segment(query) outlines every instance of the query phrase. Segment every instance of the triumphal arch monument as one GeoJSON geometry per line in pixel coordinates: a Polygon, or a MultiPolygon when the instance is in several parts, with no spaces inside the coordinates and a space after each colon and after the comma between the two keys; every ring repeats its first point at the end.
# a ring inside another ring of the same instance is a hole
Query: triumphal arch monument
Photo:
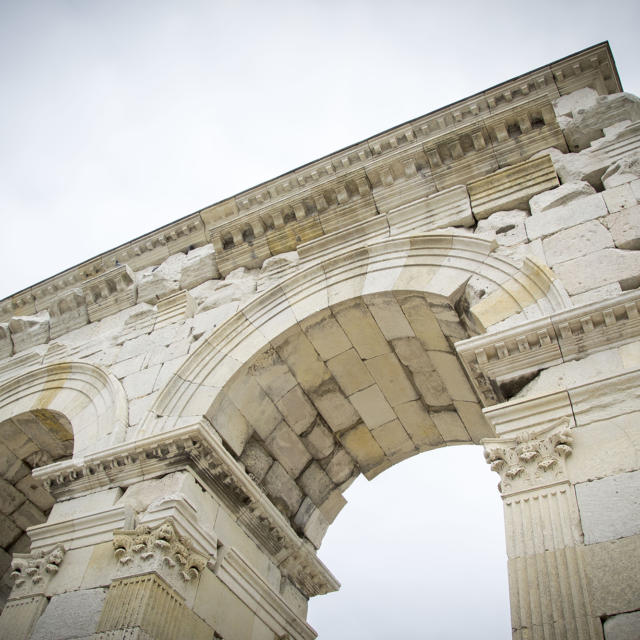
{"type": "Polygon", "coordinates": [[[307,599],[338,589],[340,583],[316,555],[324,534],[346,502],[342,494],[359,473],[370,479],[409,456],[447,445],[477,444],[497,477],[504,505],[513,636],[517,639],[629,640],[640,635],[640,100],[622,90],[609,45],[604,42],[334,153],[165,226],[0,301],[0,561],[3,639],[310,640],[317,635],[306,621],[307,599]]]}

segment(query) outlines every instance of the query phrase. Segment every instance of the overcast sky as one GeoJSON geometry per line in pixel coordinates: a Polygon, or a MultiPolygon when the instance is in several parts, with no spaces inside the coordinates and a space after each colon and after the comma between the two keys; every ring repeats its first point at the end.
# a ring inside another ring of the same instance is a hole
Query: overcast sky
{"type": "MultiPolygon", "coordinates": [[[[332,151],[603,40],[610,41],[624,87],[635,94],[640,90],[639,44],[640,4],[636,1],[524,2],[482,0],[450,2],[300,0],[293,2],[84,0],[0,1],[0,299],[130,239],[332,151]]],[[[347,496],[350,502],[328,534],[320,554],[344,585],[340,593],[312,603],[310,619],[323,640],[395,638],[509,638],[506,567],[497,477],[485,466],[478,447],[429,452],[395,467],[371,483],[357,482],[347,496]]]]}

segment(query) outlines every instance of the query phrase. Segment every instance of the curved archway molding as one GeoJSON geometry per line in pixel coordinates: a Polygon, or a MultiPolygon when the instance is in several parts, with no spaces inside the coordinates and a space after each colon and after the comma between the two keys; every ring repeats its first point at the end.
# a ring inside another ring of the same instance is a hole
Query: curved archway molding
{"type": "Polygon", "coordinates": [[[389,239],[349,251],[308,268],[269,289],[250,302],[211,334],[168,382],[139,428],[137,438],[192,422],[195,417],[204,415],[224,386],[248,359],[268,346],[269,342],[314,313],[354,298],[389,292],[413,291],[423,294],[431,301],[455,304],[469,279],[474,277],[486,282],[490,294],[469,312],[483,330],[517,313],[533,319],[567,308],[569,304],[567,294],[548,269],[527,258],[521,263],[493,253],[496,246],[492,241],[464,234],[439,232],[410,237],[389,239]]]}
{"type": "Polygon", "coordinates": [[[41,409],[59,412],[68,419],[73,429],[74,447],[74,457],[79,457],[123,441],[128,423],[128,405],[124,390],[116,378],[97,366],[81,362],[68,362],[48,365],[34,371],[27,372],[0,385],[0,422],[20,413],[41,409]]]}

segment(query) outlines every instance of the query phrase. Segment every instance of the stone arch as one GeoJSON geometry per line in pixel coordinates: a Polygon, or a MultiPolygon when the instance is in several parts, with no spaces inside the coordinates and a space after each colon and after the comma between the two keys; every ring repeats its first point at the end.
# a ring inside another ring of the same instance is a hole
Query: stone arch
{"type": "Polygon", "coordinates": [[[316,547],[344,503],[342,492],[360,472],[371,478],[397,462],[422,451],[453,444],[478,443],[483,438],[495,435],[483,417],[481,404],[456,355],[454,343],[470,336],[485,317],[496,323],[519,313],[532,318],[567,306],[567,297],[545,269],[527,259],[521,265],[492,253],[496,245],[484,239],[444,232],[384,241],[346,252],[311,266],[265,291],[210,335],[166,385],[136,435],[150,435],[206,418],[274,503],[316,547]],[[484,283],[499,310],[480,314],[459,304],[471,279],[484,283]]]}
{"type": "Polygon", "coordinates": [[[73,433],[71,425],[64,415],[56,411],[36,408],[31,410],[15,414],[0,421],[0,482],[2,501],[0,536],[0,609],[4,606],[12,586],[10,563],[14,553],[28,553],[31,544],[25,531],[30,527],[44,523],[55,501],[51,494],[31,475],[34,468],[69,458],[73,452],[73,433]]]}
{"type": "Polygon", "coordinates": [[[251,357],[269,344],[272,339],[318,311],[360,296],[401,291],[412,291],[426,295],[433,302],[439,302],[453,307],[462,300],[469,281],[486,282],[489,295],[472,307],[459,310],[471,332],[483,332],[491,325],[520,314],[527,318],[536,318],[570,306],[568,296],[549,269],[528,258],[519,263],[507,257],[493,253],[496,244],[476,236],[436,232],[411,237],[393,238],[348,251],[316,263],[270,288],[252,301],[212,333],[168,382],[140,427],[138,435],[157,433],[178,426],[206,413],[220,390],[251,357]]]}
{"type": "Polygon", "coordinates": [[[72,431],[74,443],[73,456],[79,457],[123,440],[128,422],[128,410],[125,392],[117,379],[97,366],[80,362],[64,362],[47,365],[16,377],[0,385],[0,423],[17,415],[30,412],[45,411],[52,415],[63,416],[64,421],[72,431]]]}

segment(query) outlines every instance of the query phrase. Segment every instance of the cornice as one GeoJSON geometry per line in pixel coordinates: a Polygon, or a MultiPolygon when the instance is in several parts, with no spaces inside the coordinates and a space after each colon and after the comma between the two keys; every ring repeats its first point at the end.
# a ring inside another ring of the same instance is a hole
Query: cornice
{"type": "Polygon", "coordinates": [[[339,583],[317,557],[311,544],[298,536],[287,519],[282,515],[224,446],[220,438],[204,422],[196,424],[114,447],[95,454],[38,468],[33,473],[57,499],[83,495],[99,489],[130,486],[143,478],[148,479],[186,468],[191,469],[216,495],[236,517],[238,523],[260,548],[268,553],[297,587],[308,597],[337,590],[339,583]]]}
{"type": "Polygon", "coordinates": [[[463,184],[532,155],[544,147],[565,145],[554,116],[550,100],[582,87],[593,86],[603,94],[622,90],[608,44],[602,43],[388,130],[192,214],[65,271],[0,301],[0,321],[48,310],[53,302],[66,292],[123,264],[134,270],[158,264],[174,253],[212,242],[216,249],[216,258],[223,276],[235,267],[251,264],[333,231],[458,184],[463,184]]]}
{"type": "Polygon", "coordinates": [[[540,370],[569,361],[579,359],[602,350],[621,346],[640,337],[640,291],[631,291],[615,298],[558,312],[544,318],[530,321],[509,329],[460,341],[454,346],[485,407],[505,399],[504,390],[512,383],[532,377],[540,370]]]}

